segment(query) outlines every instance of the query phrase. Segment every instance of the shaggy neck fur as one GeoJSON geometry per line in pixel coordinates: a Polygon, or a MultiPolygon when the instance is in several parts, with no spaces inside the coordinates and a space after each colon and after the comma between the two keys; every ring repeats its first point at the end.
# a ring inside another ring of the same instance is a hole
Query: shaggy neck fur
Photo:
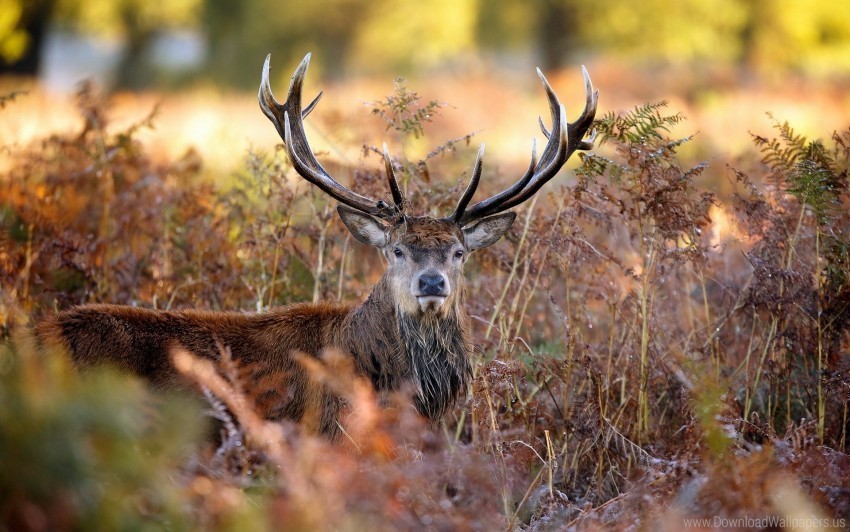
{"type": "Polygon", "coordinates": [[[410,377],[416,389],[416,406],[420,413],[434,420],[440,419],[456,400],[459,394],[465,392],[471,372],[468,349],[458,315],[441,316],[435,313],[422,314],[418,316],[399,313],[397,319],[400,340],[406,348],[406,356],[410,369],[410,377]]]}
{"type": "Polygon", "coordinates": [[[439,419],[455,402],[459,395],[465,393],[471,376],[471,341],[465,331],[469,330],[468,316],[464,308],[463,286],[458,287],[448,311],[410,314],[402,311],[392,304],[387,281],[381,280],[367,301],[352,313],[346,346],[354,353],[358,369],[371,377],[377,390],[396,390],[410,382],[416,391],[415,403],[418,411],[433,420],[439,419]]]}

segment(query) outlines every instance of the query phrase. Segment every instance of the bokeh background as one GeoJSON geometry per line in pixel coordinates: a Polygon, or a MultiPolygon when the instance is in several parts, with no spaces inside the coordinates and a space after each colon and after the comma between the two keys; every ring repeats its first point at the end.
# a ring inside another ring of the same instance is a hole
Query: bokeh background
{"type": "MultiPolygon", "coordinates": [[[[794,124],[799,133],[816,136],[845,126],[850,109],[850,3],[829,1],[787,2],[780,0],[584,1],[574,0],[367,0],[174,0],[166,3],[135,0],[0,0],[0,57],[6,90],[28,90],[21,102],[4,112],[0,133],[3,144],[12,145],[71,127],[78,118],[71,99],[77,85],[84,78],[115,94],[112,123],[119,128],[146,115],[158,101],[161,105],[155,131],[143,133],[154,150],[175,158],[192,145],[202,154],[206,173],[220,181],[241,165],[246,147],[269,147],[278,139],[253,101],[263,57],[272,52],[273,88],[283,93],[292,69],[308,51],[313,53],[307,91],[327,90],[321,111],[311,121],[316,149],[330,149],[349,164],[358,162],[357,151],[347,153],[345,146],[381,143],[383,124],[370,116],[368,104],[391,92],[393,79],[403,75],[424,100],[437,99],[450,105],[430,133],[433,139],[455,138],[475,130],[492,155],[511,170],[524,167],[532,136],[537,132],[535,117],[546,109],[533,68],[539,66],[548,74],[570,113],[582,102],[579,64],[586,64],[602,94],[600,110],[618,112],[642,103],[668,100],[672,110],[688,116],[682,134],[700,133],[686,157],[727,160],[749,147],[749,134],[767,131],[773,123],[766,113],[794,124]],[[320,115],[336,124],[359,124],[360,133],[325,126],[320,115]]],[[[430,145],[414,143],[404,148],[425,153],[430,145]]]]}

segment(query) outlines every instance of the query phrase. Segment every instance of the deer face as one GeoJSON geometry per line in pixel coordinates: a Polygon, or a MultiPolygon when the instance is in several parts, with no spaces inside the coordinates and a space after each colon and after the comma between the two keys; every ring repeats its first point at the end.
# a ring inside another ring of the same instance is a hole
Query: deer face
{"type": "Polygon", "coordinates": [[[344,206],[339,206],[338,211],[345,224],[358,241],[380,248],[389,266],[386,276],[389,280],[398,306],[404,313],[413,314],[433,312],[438,313],[451,311],[463,280],[463,267],[469,253],[497,242],[510,227],[516,216],[510,212],[484,218],[464,228],[451,220],[426,217],[411,217],[401,222],[390,225],[386,225],[372,216],[344,206]]]}

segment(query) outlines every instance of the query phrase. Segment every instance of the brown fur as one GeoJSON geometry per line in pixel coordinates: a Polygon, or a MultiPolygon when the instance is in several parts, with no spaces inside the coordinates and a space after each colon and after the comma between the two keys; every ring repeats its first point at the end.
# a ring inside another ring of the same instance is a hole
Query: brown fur
{"type": "Polygon", "coordinates": [[[387,228],[393,235],[389,246],[404,244],[412,255],[420,254],[432,266],[441,260],[448,262],[454,289],[439,311],[425,312],[399,303],[399,278],[409,275],[409,267],[392,266],[360,306],[328,304],[295,304],[260,313],[213,312],[196,310],[159,311],[112,305],[85,305],[65,311],[38,326],[37,335],[42,344],[63,346],[80,368],[109,362],[161,386],[185,385],[169,359],[171,349],[180,346],[197,355],[216,361],[220,356],[219,343],[229,347],[244,387],[265,418],[299,420],[313,431],[332,436],[336,433],[340,401],[324,387],[312,382],[307,372],[292,354],[296,352],[318,358],[326,348],[335,348],[353,356],[356,374],[369,378],[378,391],[393,391],[409,383],[416,392],[415,403],[420,413],[437,421],[466,389],[471,372],[469,319],[464,309],[464,288],[459,264],[448,257],[437,259],[464,237],[457,227],[439,220],[423,218],[407,221],[402,228],[387,228]]]}

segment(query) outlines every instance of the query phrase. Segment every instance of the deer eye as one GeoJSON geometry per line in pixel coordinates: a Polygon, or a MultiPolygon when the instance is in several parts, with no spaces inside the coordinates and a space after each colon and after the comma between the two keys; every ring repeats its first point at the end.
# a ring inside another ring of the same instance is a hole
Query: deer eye
{"type": "Polygon", "coordinates": [[[459,250],[454,253],[455,258],[459,259],[463,258],[464,254],[464,252],[463,250],[459,250]]]}
{"type": "Polygon", "coordinates": [[[395,247],[393,251],[394,255],[398,258],[402,258],[404,255],[403,251],[399,247],[395,247]]]}

